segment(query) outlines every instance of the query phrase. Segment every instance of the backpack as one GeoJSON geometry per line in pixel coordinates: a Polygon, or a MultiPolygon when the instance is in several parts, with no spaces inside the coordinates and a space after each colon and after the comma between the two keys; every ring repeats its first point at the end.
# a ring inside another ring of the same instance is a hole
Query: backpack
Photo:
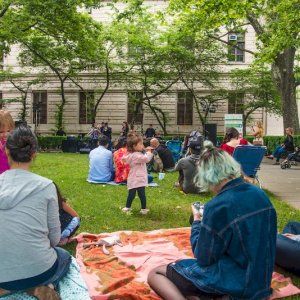
{"type": "Polygon", "coordinates": [[[158,153],[156,152],[158,151],[154,151],[153,153],[152,166],[152,171],[157,172],[161,172],[159,171],[163,170],[163,163],[158,153]]]}

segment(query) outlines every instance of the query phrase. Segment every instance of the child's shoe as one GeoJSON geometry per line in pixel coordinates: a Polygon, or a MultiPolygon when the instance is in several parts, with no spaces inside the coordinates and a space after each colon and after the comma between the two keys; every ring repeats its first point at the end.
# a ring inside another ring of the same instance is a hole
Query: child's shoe
{"type": "Polygon", "coordinates": [[[141,209],[140,212],[140,214],[144,215],[148,214],[150,210],[146,208],[145,209],[141,209]]]}
{"type": "Polygon", "coordinates": [[[122,211],[122,212],[126,213],[130,213],[131,209],[132,208],[129,208],[125,207],[121,209],[122,211]]]}

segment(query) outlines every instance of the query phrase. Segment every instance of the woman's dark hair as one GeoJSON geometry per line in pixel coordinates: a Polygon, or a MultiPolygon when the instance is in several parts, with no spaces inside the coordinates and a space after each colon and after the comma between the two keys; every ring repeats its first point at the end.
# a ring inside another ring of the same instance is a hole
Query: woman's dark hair
{"type": "Polygon", "coordinates": [[[61,192],[58,186],[54,181],[53,183],[56,189],[58,201],[59,209],[62,209],[63,202],[66,202],[66,198],[62,196],[61,192]]]}
{"type": "Polygon", "coordinates": [[[120,149],[121,148],[126,146],[127,142],[127,138],[123,136],[119,138],[118,141],[117,145],[116,146],[116,150],[120,149]]]}
{"type": "Polygon", "coordinates": [[[13,161],[18,162],[30,162],[32,159],[32,155],[37,152],[38,142],[36,137],[32,130],[29,127],[21,126],[14,129],[9,136],[6,143],[6,147],[9,151],[11,157],[13,161]]]}
{"type": "Polygon", "coordinates": [[[229,128],[227,128],[226,131],[223,141],[224,144],[228,142],[232,139],[235,138],[237,139],[239,137],[239,133],[237,129],[233,127],[229,128]]]}
{"type": "Polygon", "coordinates": [[[127,148],[128,152],[135,152],[134,147],[135,146],[140,142],[143,141],[143,138],[133,133],[129,133],[127,137],[127,148]]]}

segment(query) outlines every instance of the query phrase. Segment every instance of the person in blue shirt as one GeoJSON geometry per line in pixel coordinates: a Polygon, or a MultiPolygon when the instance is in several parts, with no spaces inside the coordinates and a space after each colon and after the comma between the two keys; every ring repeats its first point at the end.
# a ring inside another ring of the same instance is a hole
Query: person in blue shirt
{"type": "Polygon", "coordinates": [[[182,259],[164,266],[157,267],[149,273],[148,280],[149,284],[161,298],[169,300],[182,300],[193,297],[229,295],[232,299],[266,299],[272,292],[270,285],[275,260],[277,225],[276,213],[266,193],[256,186],[244,182],[241,176],[240,166],[229,154],[206,143],[204,151],[201,156],[200,162],[199,179],[201,186],[211,189],[217,195],[205,205],[203,215],[192,205],[193,219],[190,241],[194,255],[194,259],[182,259]]]}
{"type": "Polygon", "coordinates": [[[114,177],[113,156],[111,151],[107,150],[109,144],[109,140],[107,136],[103,135],[104,136],[100,136],[98,142],[99,146],[90,152],[89,157],[89,173],[87,181],[93,183],[99,183],[112,181],[114,177]]]}

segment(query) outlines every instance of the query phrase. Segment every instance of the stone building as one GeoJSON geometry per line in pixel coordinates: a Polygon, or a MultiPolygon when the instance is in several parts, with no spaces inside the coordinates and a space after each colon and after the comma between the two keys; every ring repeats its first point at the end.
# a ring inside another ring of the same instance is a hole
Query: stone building
{"type": "MultiPolygon", "coordinates": [[[[61,99],[58,80],[53,75],[49,74],[49,81],[42,85],[33,85],[29,87],[27,96],[28,106],[27,122],[40,134],[49,134],[55,130],[55,118],[56,106],[60,103],[61,99]]],[[[194,129],[202,129],[190,94],[181,84],[172,87],[168,93],[161,96],[162,108],[168,112],[168,123],[167,130],[170,135],[184,134],[194,129]]],[[[102,100],[98,110],[96,122],[108,122],[115,136],[119,134],[122,122],[131,119],[134,108],[130,99],[133,92],[136,97],[142,96],[137,92],[128,90],[121,86],[112,86],[102,100]]],[[[69,134],[87,133],[91,125],[88,109],[87,97],[80,89],[70,82],[66,83],[66,104],[64,114],[64,130],[69,134]]],[[[237,97],[231,101],[224,101],[219,103],[215,110],[209,113],[208,124],[215,124],[218,135],[224,134],[224,115],[228,113],[240,113],[242,97],[237,97]]],[[[226,80],[226,74],[233,68],[246,69],[253,60],[251,53],[241,51],[235,48],[231,54],[231,61],[222,67],[224,74],[224,85],[228,84],[226,80]]],[[[265,125],[267,134],[282,135],[282,120],[267,114],[262,110],[258,110],[251,117],[252,123],[256,120],[262,120],[265,125]]],[[[151,123],[157,131],[162,131],[155,117],[146,106],[138,108],[138,115],[136,119],[136,129],[141,132],[151,123]]],[[[233,33],[223,38],[229,40],[237,40],[243,46],[250,50],[255,50],[255,34],[251,26],[247,26],[244,37],[233,33]]],[[[3,69],[11,69],[16,72],[20,71],[17,59],[18,47],[13,45],[11,53],[3,58],[3,69]]],[[[1,82],[0,87],[0,99],[11,99],[20,97],[20,92],[9,82],[1,82]]],[[[84,88],[90,91],[92,98],[97,99],[97,90],[91,79],[95,74],[91,72],[85,71],[82,75],[84,88]]],[[[109,9],[104,7],[100,9],[90,9],[89,13],[96,20],[109,23],[109,9]]],[[[5,103],[5,108],[12,112],[14,118],[18,119],[21,104],[16,102],[5,103]]],[[[145,1],[155,9],[166,6],[166,1],[145,1]]],[[[21,79],[25,82],[31,80],[35,74],[27,70],[27,76],[21,79]]],[[[208,93],[203,88],[199,87],[199,93],[208,93]]]]}

